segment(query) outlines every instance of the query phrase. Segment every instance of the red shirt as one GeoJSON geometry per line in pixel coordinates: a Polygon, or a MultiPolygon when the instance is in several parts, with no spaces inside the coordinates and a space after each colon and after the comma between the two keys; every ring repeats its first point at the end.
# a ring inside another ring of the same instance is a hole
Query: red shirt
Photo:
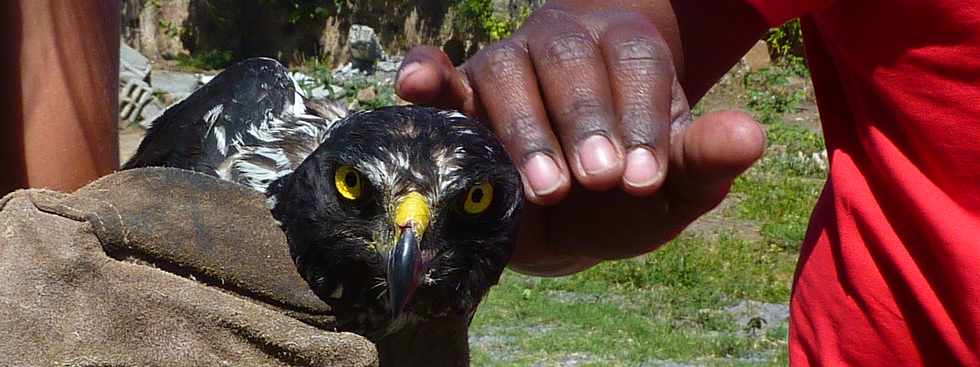
{"type": "Polygon", "coordinates": [[[813,215],[799,261],[791,303],[790,358],[793,365],[926,366],[980,365],[980,1],[914,0],[870,1],[748,0],[773,26],[802,15],[807,52],[831,162],[828,180],[813,215]]]}

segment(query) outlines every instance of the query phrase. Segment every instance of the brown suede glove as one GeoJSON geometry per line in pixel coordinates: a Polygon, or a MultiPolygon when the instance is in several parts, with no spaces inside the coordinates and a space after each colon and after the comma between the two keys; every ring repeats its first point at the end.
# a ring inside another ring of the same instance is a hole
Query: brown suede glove
{"type": "Polygon", "coordinates": [[[1,365],[140,366],[244,365],[253,366],[377,366],[375,347],[355,334],[330,332],[332,320],[329,307],[319,300],[295,271],[284,236],[265,207],[263,196],[246,188],[205,175],[176,169],[152,168],[126,171],[110,175],[71,194],[40,190],[21,190],[0,199],[0,351],[1,365]]]}

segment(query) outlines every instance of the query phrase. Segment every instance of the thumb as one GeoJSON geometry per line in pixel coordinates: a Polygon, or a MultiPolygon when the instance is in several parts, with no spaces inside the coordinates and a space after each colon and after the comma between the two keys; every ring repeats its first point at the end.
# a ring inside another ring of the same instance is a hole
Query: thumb
{"type": "Polygon", "coordinates": [[[766,139],[764,129],[746,113],[733,111],[718,111],[703,116],[684,128],[676,130],[672,137],[670,175],[667,184],[671,194],[671,213],[680,221],[689,222],[718,205],[728,192],[734,179],[746,170],[763,155],[766,145],[766,139]]]}
{"type": "Polygon", "coordinates": [[[473,117],[477,117],[478,113],[475,106],[473,93],[464,74],[455,68],[446,54],[437,48],[429,46],[418,46],[410,50],[403,61],[396,76],[395,89],[397,95],[407,101],[422,105],[459,110],[473,117]]]}

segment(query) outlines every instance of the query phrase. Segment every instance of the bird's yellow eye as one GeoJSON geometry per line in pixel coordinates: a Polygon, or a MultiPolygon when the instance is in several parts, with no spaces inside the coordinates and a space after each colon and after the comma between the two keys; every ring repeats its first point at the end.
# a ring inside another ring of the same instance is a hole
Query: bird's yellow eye
{"type": "Polygon", "coordinates": [[[469,214],[478,214],[484,212],[489,207],[492,202],[493,196],[493,186],[489,183],[485,182],[472,186],[468,191],[463,206],[464,211],[469,214]]]}
{"type": "Polygon", "coordinates": [[[335,183],[338,193],[343,197],[350,200],[356,200],[361,197],[363,190],[363,178],[361,174],[351,166],[345,165],[338,168],[335,173],[335,183]]]}

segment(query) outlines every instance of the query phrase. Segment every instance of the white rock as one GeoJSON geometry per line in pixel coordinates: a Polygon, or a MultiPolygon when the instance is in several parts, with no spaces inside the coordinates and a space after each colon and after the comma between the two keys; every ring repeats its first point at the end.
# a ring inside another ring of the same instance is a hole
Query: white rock
{"type": "Polygon", "coordinates": [[[210,81],[214,79],[216,75],[201,74],[199,79],[199,83],[202,85],[209,83],[210,81]]]}
{"type": "Polygon", "coordinates": [[[367,26],[355,24],[351,26],[348,35],[348,46],[350,50],[352,62],[355,68],[371,72],[374,66],[383,56],[383,51],[374,30],[367,26]]]}
{"type": "Polygon", "coordinates": [[[123,84],[131,80],[145,81],[151,70],[151,65],[149,59],[144,56],[134,49],[123,43],[120,44],[120,82],[123,84]]]}
{"type": "Polygon", "coordinates": [[[150,85],[156,90],[175,95],[186,95],[191,93],[200,87],[200,75],[179,72],[159,70],[150,74],[150,85]]]}

